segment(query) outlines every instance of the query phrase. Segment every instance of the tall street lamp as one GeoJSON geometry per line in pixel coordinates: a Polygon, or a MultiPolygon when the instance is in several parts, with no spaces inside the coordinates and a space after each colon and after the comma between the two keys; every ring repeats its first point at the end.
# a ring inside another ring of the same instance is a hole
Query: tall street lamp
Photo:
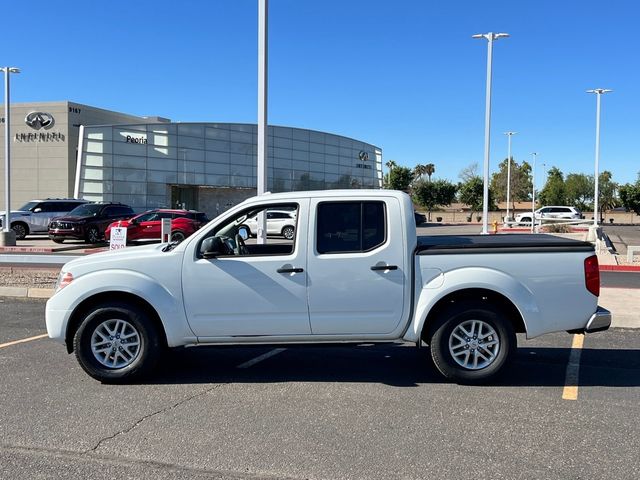
{"type": "MultiPolygon", "coordinates": [[[[268,75],[268,0],[258,0],[258,11],[258,96],[257,155],[257,195],[264,194],[267,190],[267,157],[268,153],[267,148],[267,108],[268,104],[267,99],[268,89],[267,85],[268,75]]],[[[258,215],[257,230],[257,243],[262,244],[266,243],[266,218],[263,211],[258,215]]]]}
{"type": "Polygon", "coordinates": [[[536,160],[538,153],[534,152],[530,154],[533,156],[532,179],[532,212],[531,229],[531,233],[535,233],[535,176],[535,172],[536,160]]]}
{"type": "Polygon", "coordinates": [[[0,67],[0,71],[3,71],[5,75],[5,147],[4,151],[5,155],[5,206],[6,210],[3,225],[3,230],[0,236],[0,245],[14,246],[16,241],[15,234],[10,227],[10,213],[11,209],[10,198],[10,112],[10,73],[20,73],[19,69],[15,67],[0,67]]]}
{"type": "Polygon", "coordinates": [[[594,182],[595,186],[594,199],[594,222],[593,227],[598,228],[598,208],[599,186],[599,173],[600,127],[601,95],[613,91],[610,89],[606,89],[598,88],[596,89],[587,90],[587,93],[592,93],[596,94],[596,132],[595,155],[595,173],[594,182]]]}
{"type": "Polygon", "coordinates": [[[507,194],[506,192],[507,209],[506,220],[509,221],[511,220],[510,213],[510,187],[511,183],[510,179],[511,171],[511,137],[518,133],[510,131],[504,133],[508,138],[508,154],[507,161],[508,159],[507,178],[507,194]]]}
{"type": "Polygon", "coordinates": [[[493,43],[497,38],[509,37],[508,33],[496,33],[491,32],[484,34],[477,34],[472,36],[472,38],[485,38],[488,42],[487,70],[486,93],[485,124],[485,144],[483,176],[483,217],[482,234],[488,234],[488,222],[489,182],[489,159],[490,137],[490,123],[491,101],[492,60],[493,43]]]}

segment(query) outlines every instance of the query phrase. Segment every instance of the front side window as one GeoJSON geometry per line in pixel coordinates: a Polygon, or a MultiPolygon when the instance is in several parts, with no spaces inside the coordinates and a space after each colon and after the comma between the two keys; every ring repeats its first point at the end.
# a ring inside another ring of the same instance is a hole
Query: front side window
{"type": "Polygon", "coordinates": [[[318,205],[316,236],[316,249],[319,254],[365,252],[375,249],[386,241],[386,219],[385,206],[383,202],[372,201],[370,202],[324,202],[318,205]]]}
{"type": "MultiPolygon", "coordinates": [[[[265,243],[259,243],[256,238],[258,233],[257,215],[262,212],[266,219],[269,208],[274,208],[274,204],[269,206],[255,207],[245,209],[212,230],[202,241],[199,248],[200,256],[204,256],[208,250],[217,251],[215,257],[257,255],[289,255],[294,252],[297,225],[294,219],[289,222],[276,231],[270,231],[265,243]],[[248,234],[249,238],[244,239],[240,232],[242,226],[248,234]]],[[[285,207],[297,209],[297,205],[285,203],[285,207]]]]}

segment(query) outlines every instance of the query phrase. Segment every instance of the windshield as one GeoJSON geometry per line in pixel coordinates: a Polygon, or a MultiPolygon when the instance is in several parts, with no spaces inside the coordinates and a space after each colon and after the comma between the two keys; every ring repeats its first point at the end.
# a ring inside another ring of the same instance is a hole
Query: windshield
{"type": "Polygon", "coordinates": [[[84,204],[74,208],[70,213],[69,211],[68,216],[92,216],[98,213],[103,206],[99,204],[84,204]]]}
{"type": "Polygon", "coordinates": [[[40,203],[41,202],[35,202],[31,201],[33,202],[28,202],[18,209],[18,210],[23,211],[31,211],[34,207],[40,203]]]}

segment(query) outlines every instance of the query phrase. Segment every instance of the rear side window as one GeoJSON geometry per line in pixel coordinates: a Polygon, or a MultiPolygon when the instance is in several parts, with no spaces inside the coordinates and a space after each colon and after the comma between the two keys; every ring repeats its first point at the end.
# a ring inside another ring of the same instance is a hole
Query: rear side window
{"type": "Polygon", "coordinates": [[[319,254],[336,253],[364,252],[372,250],[383,244],[386,238],[386,214],[384,202],[373,202],[325,202],[318,205],[316,240],[316,248],[319,254]]]}

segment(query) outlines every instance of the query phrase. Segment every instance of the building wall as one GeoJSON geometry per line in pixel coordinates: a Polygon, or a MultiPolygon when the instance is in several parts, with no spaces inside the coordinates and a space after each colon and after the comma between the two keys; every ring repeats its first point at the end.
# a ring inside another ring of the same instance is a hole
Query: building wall
{"type": "MultiPolygon", "coordinates": [[[[82,162],[77,195],[91,200],[120,201],[138,209],[170,206],[172,202],[171,186],[198,188],[197,203],[186,208],[199,208],[214,216],[214,205],[227,205],[231,200],[234,204],[254,194],[256,186],[257,127],[251,124],[199,123],[165,123],[152,125],[145,124],[94,126],[85,128],[82,143],[82,162]],[[214,188],[208,190],[199,187],[214,188]]],[[[270,126],[268,130],[268,190],[275,192],[299,190],[342,188],[380,188],[382,177],[382,155],[379,148],[353,139],[327,133],[286,127],[270,126]]]]}
{"type": "MultiPolygon", "coordinates": [[[[83,124],[127,123],[145,121],[149,121],[142,117],[113,112],[72,102],[62,101],[60,102],[16,103],[11,104],[11,153],[11,208],[18,208],[28,201],[37,198],[73,197],[74,189],[79,126],[83,124]],[[43,112],[46,119],[53,118],[53,124],[45,126],[30,126],[25,121],[27,115],[34,112],[43,112]]],[[[1,105],[0,130],[0,144],[4,145],[4,105],[1,105]]],[[[0,152],[0,176],[4,180],[4,147],[0,152]]],[[[4,181],[0,185],[0,210],[4,210],[4,181]]]]}

